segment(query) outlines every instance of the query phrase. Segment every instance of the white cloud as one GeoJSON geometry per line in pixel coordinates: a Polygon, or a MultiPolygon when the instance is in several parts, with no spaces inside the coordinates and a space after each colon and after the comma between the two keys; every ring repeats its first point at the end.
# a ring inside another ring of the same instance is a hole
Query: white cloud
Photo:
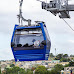
{"type": "Polygon", "coordinates": [[[74,44],[74,40],[69,40],[69,42],[74,44]]]}

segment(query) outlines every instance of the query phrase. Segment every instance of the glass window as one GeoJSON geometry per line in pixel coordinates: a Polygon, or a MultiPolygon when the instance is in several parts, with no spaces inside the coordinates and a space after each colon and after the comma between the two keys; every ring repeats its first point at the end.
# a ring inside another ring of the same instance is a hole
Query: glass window
{"type": "Polygon", "coordinates": [[[47,30],[45,26],[44,28],[46,35],[46,36],[47,48],[49,50],[51,46],[51,43],[49,35],[47,30]]]}
{"type": "Polygon", "coordinates": [[[44,40],[43,36],[42,31],[40,28],[36,29],[38,28],[34,29],[26,29],[20,30],[16,30],[15,33],[13,41],[14,44],[15,42],[15,46],[13,47],[28,47],[31,48],[29,47],[37,48],[44,47],[44,45],[40,43],[44,40]]]}

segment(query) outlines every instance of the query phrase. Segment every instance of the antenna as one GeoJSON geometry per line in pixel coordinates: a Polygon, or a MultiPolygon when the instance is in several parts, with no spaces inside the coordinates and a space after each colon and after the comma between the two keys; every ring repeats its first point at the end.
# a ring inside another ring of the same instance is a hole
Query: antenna
{"type": "Polygon", "coordinates": [[[68,4],[68,0],[52,0],[48,3],[38,0],[36,1],[40,1],[42,6],[42,9],[49,11],[56,16],[58,13],[59,15],[59,17],[62,18],[70,18],[69,12],[72,11],[74,11],[74,4],[68,4]]]}
{"type": "Polygon", "coordinates": [[[56,56],[56,47],[55,49],[55,58],[56,56]]]}

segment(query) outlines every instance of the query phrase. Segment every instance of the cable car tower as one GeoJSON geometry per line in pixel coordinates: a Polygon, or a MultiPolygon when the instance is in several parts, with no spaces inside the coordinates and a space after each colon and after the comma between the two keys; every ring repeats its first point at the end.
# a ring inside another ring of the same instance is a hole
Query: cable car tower
{"type": "MultiPolygon", "coordinates": [[[[41,1],[39,2],[43,3],[40,5],[42,5],[42,9],[44,9],[48,11],[49,11],[56,16],[58,13],[59,15],[59,17],[62,18],[70,18],[69,11],[74,11],[74,4],[70,4],[72,5],[68,4],[68,0],[52,0],[48,3],[41,1]]],[[[38,1],[40,0],[36,0],[38,1]]]]}

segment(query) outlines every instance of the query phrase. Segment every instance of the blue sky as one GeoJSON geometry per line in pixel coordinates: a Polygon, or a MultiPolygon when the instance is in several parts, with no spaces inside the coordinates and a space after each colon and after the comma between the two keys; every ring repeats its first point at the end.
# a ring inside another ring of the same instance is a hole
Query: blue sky
{"type": "MultiPolygon", "coordinates": [[[[48,28],[48,33],[49,33],[52,45],[51,48],[51,52],[55,54],[55,47],[57,50],[56,49],[57,53],[56,51],[57,55],[59,53],[66,53],[70,55],[71,54],[73,54],[74,56],[74,31],[73,31],[66,25],[64,21],[57,16],[55,16],[49,12],[46,11],[41,9],[41,3],[35,0],[24,0],[23,7],[23,16],[27,19],[32,19],[32,23],[34,23],[34,21],[38,20],[46,22],[47,30],[48,28]]],[[[18,14],[18,10],[19,0],[0,0],[0,60],[4,60],[13,59],[13,55],[11,50],[10,43],[12,35],[12,34],[14,27],[15,24],[18,24],[18,20],[16,15],[18,14]]],[[[65,19],[72,27],[74,30],[74,12],[70,12],[71,19],[65,19]]],[[[68,2],[74,4],[74,1],[72,0],[68,2]]]]}

